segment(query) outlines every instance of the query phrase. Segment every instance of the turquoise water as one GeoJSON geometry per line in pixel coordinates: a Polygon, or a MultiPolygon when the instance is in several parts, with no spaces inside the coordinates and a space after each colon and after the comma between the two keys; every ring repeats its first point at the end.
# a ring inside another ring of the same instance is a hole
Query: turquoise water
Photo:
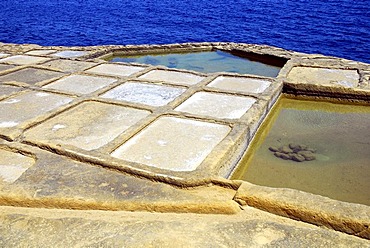
{"type": "Polygon", "coordinates": [[[281,69],[280,67],[269,65],[256,61],[252,61],[248,59],[235,56],[226,52],[218,51],[210,51],[208,52],[180,53],[135,56],[115,56],[109,60],[113,62],[130,62],[155,65],[162,65],[170,68],[174,68],[192,70],[205,73],[222,72],[232,72],[242,74],[251,74],[272,77],[276,77],[281,69]]]}

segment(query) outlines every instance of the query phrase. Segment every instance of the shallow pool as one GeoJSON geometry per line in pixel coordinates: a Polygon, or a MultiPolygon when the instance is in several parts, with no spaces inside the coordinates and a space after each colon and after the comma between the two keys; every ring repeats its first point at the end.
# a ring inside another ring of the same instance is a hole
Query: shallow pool
{"type": "Polygon", "coordinates": [[[155,65],[162,65],[170,68],[174,68],[190,70],[206,73],[223,72],[230,72],[242,74],[250,74],[271,77],[276,77],[278,74],[281,68],[280,66],[271,65],[257,61],[252,60],[234,55],[233,54],[217,50],[217,51],[196,52],[188,53],[153,54],[149,55],[127,56],[115,55],[107,59],[112,62],[120,62],[137,63],[155,65]]]}
{"type": "Polygon", "coordinates": [[[281,98],[274,109],[271,115],[265,122],[258,132],[249,150],[244,156],[238,167],[232,176],[233,179],[242,179],[258,185],[283,188],[291,188],[325,196],[343,201],[370,205],[370,106],[353,105],[316,101],[297,100],[285,98],[281,98]],[[307,158],[297,155],[306,155],[307,158]]]}

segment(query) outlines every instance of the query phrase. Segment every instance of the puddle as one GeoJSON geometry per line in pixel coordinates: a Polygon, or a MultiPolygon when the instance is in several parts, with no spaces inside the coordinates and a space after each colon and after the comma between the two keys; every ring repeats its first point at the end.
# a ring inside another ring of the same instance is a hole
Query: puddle
{"type": "MultiPolygon", "coordinates": [[[[161,65],[170,68],[184,69],[196,71],[204,73],[225,72],[230,72],[242,74],[251,74],[270,77],[276,77],[278,74],[282,66],[272,65],[268,63],[258,61],[256,56],[250,59],[234,55],[230,53],[217,50],[217,51],[196,52],[188,53],[149,54],[131,56],[115,55],[106,60],[113,62],[120,62],[135,63],[157,65],[161,65]]],[[[263,58],[265,56],[262,55],[259,57],[263,58]]]]}
{"type": "Polygon", "coordinates": [[[231,179],[241,179],[259,185],[282,188],[291,188],[325,196],[342,201],[370,205],[370,106],[353,105],[316,101],[297,100],[281,98],[274,111],[259,130],[249,150],[242,159],[231,179]],[[308,156],[303,156],[302,152],[308,156]]]}

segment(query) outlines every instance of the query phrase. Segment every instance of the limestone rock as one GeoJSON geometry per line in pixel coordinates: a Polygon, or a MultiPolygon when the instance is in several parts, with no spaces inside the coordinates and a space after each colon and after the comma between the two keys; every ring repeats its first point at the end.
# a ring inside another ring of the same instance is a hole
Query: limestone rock
{"type": "Polygon", "coordinates": [[[306,161],[311,161],[316,159],[316,158],[312,151],[306,150],[308,151],[299,151],[297,154],[304,157],[306,161]]]}
{"type": "Polygon", "coordinates": [[[288,147],[290,146],[282,146],[280,150],[280,152],[287,154],[291,153],[294,151],[288,147]]]}
{"type": "Polygon", "coordinates": [[[290,158],[291,157],[287,154],[279,152],[275,152],[274,155],[279,158],[281,158],[285,160],[289,160],[290,158]]]}
{"type": "Polygon", "coordinates": [[[270,146],[269,149],[270,151],[275,152],[279,152],[279,148],[275,146],[270,146]]]}
{"type": "Polygon", "coordinates": [[[289,145],[284,145],[280,147],[274,146],[270,146],[269,149],[272,152],[274,152],[274,155],[279,158],[286,160],[291,160],[297,162],[311,161],[316,159],[316,156],[313,154],[317,151],[315,149],[303,144],[293,143],[289,143],[289,145]]]}
{"type": "Polygon", "coordinates": [[[297,162],[301,162],[305,161],[305,157],[299,154],[295,154],[291,156],[291,158],[292,160],[297,162]]]}

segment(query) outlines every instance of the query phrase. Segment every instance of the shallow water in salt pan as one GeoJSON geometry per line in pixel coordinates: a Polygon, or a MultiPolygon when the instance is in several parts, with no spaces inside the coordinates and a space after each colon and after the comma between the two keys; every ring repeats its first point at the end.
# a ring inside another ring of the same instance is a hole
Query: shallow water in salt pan
{"type": "Polygon", "coordinates": [[[242,179],[258,185],[283,188],[291,188],[325,196],[339,200],[370,205],[370,106],[363,106],[336,104],[325,102],[302,101],[282,98],[272,116],[266,121],[254,140],[250,150],[243,158],[233,176],[234,179],[242,179]],[[316,150],[314,154],[316,159],[311,161],[297,162],[276,157],[273,152],[268,149],[272,146],[279,147],[290,143],[306,145],[316,150]]]}
{"type": "Polygon", "coordinates": [[[108,59],[112,62],[132,62],[144,64],[158,65],[162,65],[170,68],[174,68],[190,70],[206,73],[221,72],[232,72],[242,74],[251,74],[272,77],[276,77],[280,71],[280,67],[265,64],[257,61],[253,61],[246,58],[242,58],[222,51],[209,51],[207,52],[179,53],[146,55],[134,56],[116,56],[108,59]]]}

